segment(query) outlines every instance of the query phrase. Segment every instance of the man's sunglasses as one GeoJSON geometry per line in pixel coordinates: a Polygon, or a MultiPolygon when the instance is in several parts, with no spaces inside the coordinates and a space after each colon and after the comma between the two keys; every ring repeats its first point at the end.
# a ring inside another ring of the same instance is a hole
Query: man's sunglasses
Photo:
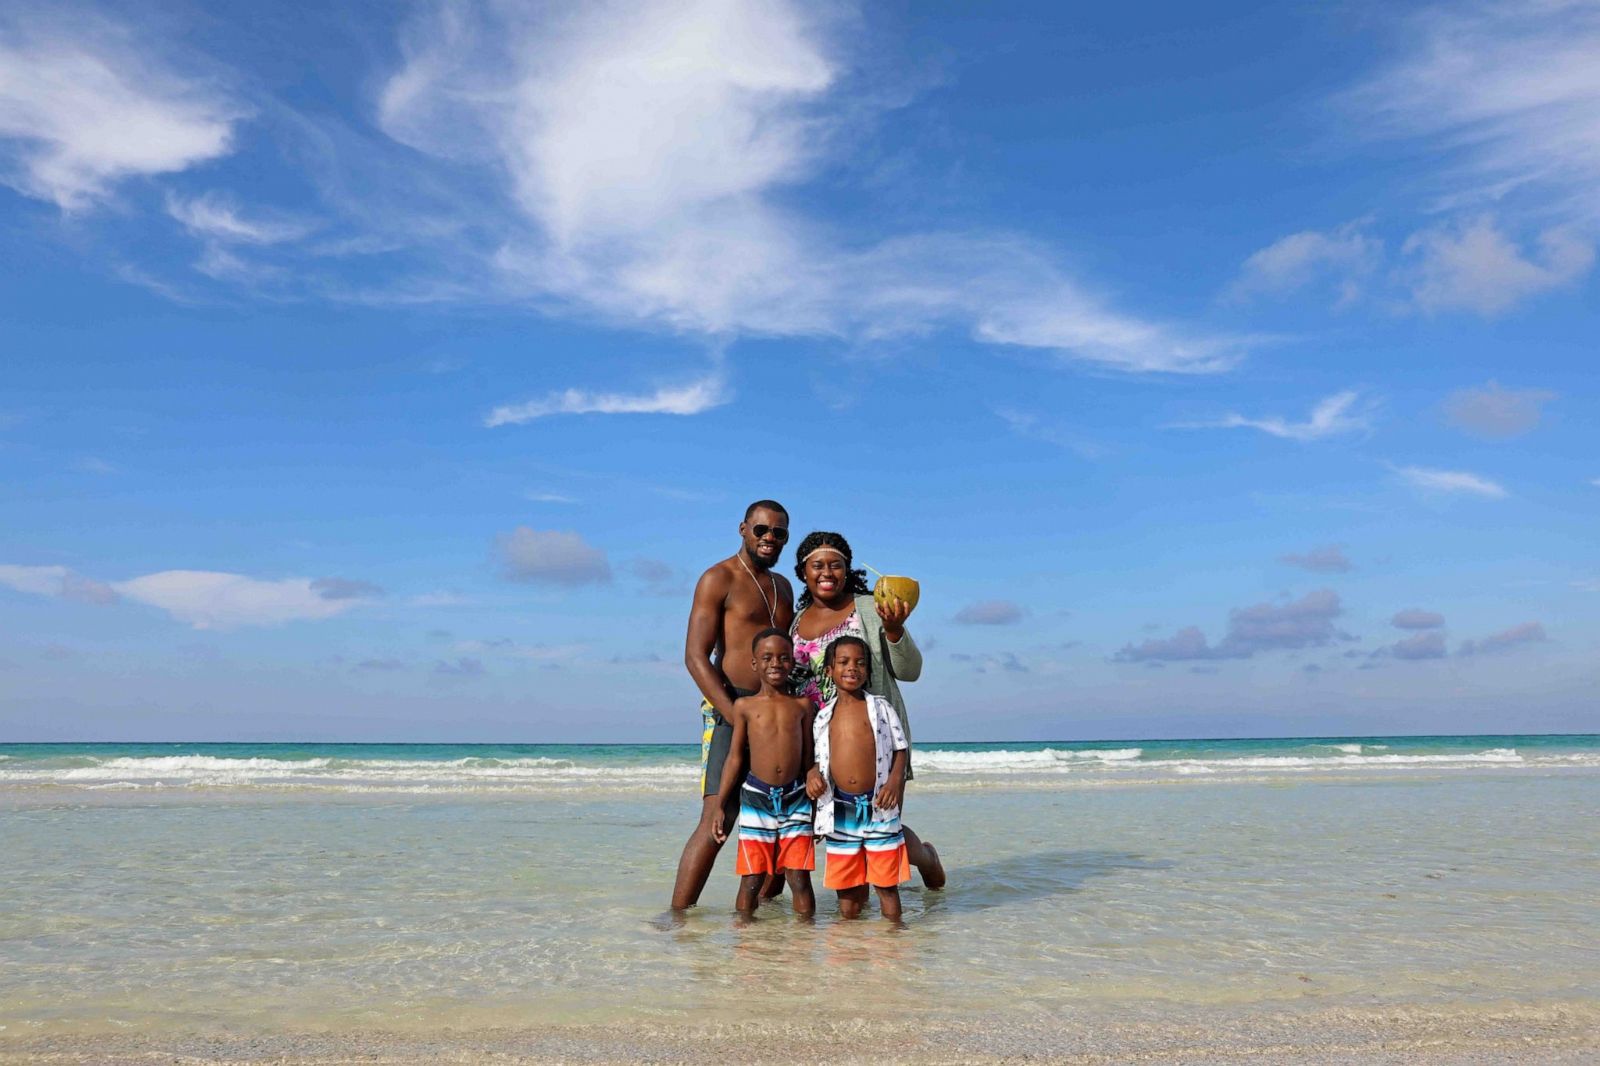
{"type": "Polygon", "coordinates": [[[781,544],[786,543],[789,537],[789,532],[787,528],[779,526],[770,526],[763,524],[756,524],[750,527],[754,537],[759,540],[770,535],[772,539],[781,544]]]}

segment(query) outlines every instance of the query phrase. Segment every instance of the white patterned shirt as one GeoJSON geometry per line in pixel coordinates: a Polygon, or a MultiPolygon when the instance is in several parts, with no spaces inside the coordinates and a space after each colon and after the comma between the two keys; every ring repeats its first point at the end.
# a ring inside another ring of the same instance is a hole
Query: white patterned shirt
{"type": "MultiPolygon", "coordinates": [[[[874,796],[888,781],[895,753],[910,747],[892,704],[883,697],[868,693],[865,697],[868,715],[873,729],[876,760],[876,782],[873,790],[874,796]]],[[[830,737],[829,728],[837,700],[833,699],[825,704],[816,714],[813,725],[815,761],[826,783],[826,790],[817,800],[814,832],[820,836],[832,832],[834,789],[830,768],[830,737]]],[[[874,821],[898,818],[899,808],[880,808],[873,803],[873,817],[874,821]]]]}

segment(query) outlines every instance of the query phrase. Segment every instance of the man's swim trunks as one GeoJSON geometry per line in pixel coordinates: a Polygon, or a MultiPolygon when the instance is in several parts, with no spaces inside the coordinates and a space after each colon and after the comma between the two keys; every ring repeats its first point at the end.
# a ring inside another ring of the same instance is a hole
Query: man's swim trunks
{"type": "Polygon", "coordinates": [[[890,817],[875,820],[871,794],[853,794],[835,788],[833,800],[833,827],[826,837],[827,860],[823,887],[834,889],[847,889],[867,884],[887,888],[911,879],[908,855],[898,810],[890,817]]]}
{"type": "Polygon", "coordinates": [[[813,809],[803,778],[785,786],[772,786],[748,773],[739,793],[738,854],[736,872],[741,876],[752,874],[777,873],[784,870],[814,870],[813,809]]]}
{"type": "MultiPolygon", "coordinates": [[[[703,723],[702,742],[702,766],[701,791],[702,797],[716,794],[719,790],[725,761],[729,751],[733,732],[732,725],[715,710],[709,699],[702,698],[701,709],[703,723]]],[[[756,690],[747,690],[729,686],[730,693],[736,698],[756,695],[756,690]]]]}

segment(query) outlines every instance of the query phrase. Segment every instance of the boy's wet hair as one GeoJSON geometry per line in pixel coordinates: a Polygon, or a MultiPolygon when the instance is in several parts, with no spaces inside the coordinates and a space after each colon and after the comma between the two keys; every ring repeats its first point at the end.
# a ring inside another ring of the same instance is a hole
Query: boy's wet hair
{"type": "Polygon", "coordinates": [[[846,635],[835,639],[829,645],[824,654],[824,668],[831,667],[834,661],[836,649],[844,645],[860,647],[866,667],[870,673],[871,667],[871,652],[866,640],[853,635],[846,635]]]}
{"type": "Polygon", "coordinates": [[[793,639],[786,630],[775,627],[768,627],[757,633],[752,640],[751,647],[752,653],[762,640],[774,636],[781,637],[793,648],[793,639]]]}
{"type": "Polygon", "coordinates": [[[747,508],[743,520],[748,521],[755,512],[760,509],[771,510],[783,514],[785,518],[789,518],[789,514],[783,504],[771,499],[762,499],[751,503],[747,508]]]}
{"type": "Polygon", "coordinates": [[[849,543],[841,534],[831,531],[813,531],[802,540],[796,550],[794,571],[802,586],[796,605],[796,611],[803,610],[814,601],[809,588],[805,583],[804,563],[807,557],[819,547],[835,548],[842,556],[847,570],[847,592],[853,595],[870,593],[865,569],[851,569],[853,558],[849,543]]]}

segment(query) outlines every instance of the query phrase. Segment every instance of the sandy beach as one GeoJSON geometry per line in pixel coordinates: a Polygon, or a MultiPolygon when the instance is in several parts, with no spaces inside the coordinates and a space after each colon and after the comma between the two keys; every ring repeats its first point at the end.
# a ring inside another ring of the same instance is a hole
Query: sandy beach
{"type": "Polygon", "coordinates": [[[991,1025],[978,1021],[921,1026],[749,1023],[708,1026],[659,1024],[451,1030],[428,1033],[367,1031],[155,1038],[128,1035],[34,1041],[0,1050],[0,1063],[30,1066],[126,1063],[224,1063],[236,1066],[278,1064],[565,1063],[600,1064],[646,1062],[845,1063],[1177,1063],[1240,1064],[1292,1062],[1323,1066],[1338,1064],[1592,1063],[1600,1053],[1600,1013],[1592,1001],[1537,1007],[1490,1007],[1473,1010],[1412,1009],[1275,1011],[1229,1016],[1186,1017],[1181,1009],[1164,1010],[1162,1020],[1102,1019],[1093,1024],[1044,1018],[1025,1024],[991,1025]]]}

